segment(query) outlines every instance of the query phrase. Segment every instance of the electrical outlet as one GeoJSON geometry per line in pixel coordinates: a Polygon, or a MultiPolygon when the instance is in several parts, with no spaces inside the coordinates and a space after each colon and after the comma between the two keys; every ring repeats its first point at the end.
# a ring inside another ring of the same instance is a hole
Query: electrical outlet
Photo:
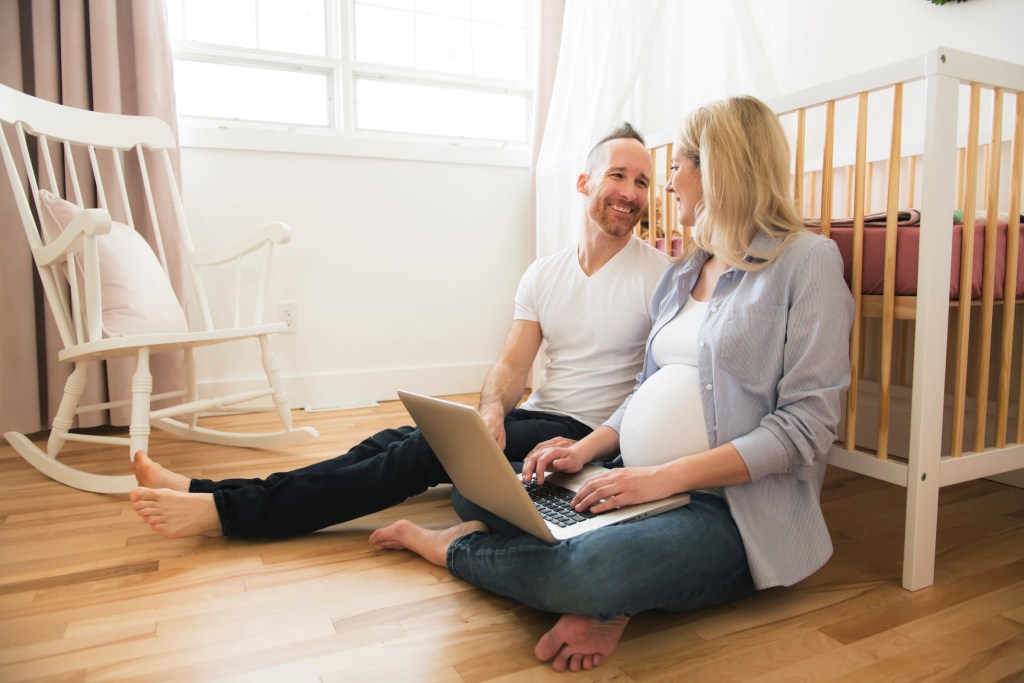
{"type": "Polygon", "coordinates": [[[287,324],[287,333],[293,333],[297,332],[297,303],[292,302],[278,303],[277,317],[280,321],[287,324]]]}

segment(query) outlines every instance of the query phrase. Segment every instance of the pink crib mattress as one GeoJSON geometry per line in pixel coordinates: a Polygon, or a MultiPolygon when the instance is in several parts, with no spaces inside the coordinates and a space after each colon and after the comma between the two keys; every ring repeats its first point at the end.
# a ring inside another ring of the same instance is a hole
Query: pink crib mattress
{"type": "MultiPolygon", "coordinates": [[[[920,241],[920,214],[913,210],[900,211],[900,219],[897,234],[895,295],[917,295],[918,253],[920,241]]],[[[885,213],[865,216],[863,259],[862,294],[881,295],[883,291],[885,240],[885,213]]],[[[844,263],[844,274],[847,284],[851,283],[853,244],[852,219],[838,219],[831,222],[829,235],[838,244],[844,263]]],[[[971,299],[980,299],[982,289],[985,240],[985,220],[978,219],[975,226],[971,292],[971,299]]],[[[996,300],[1002,300],[1005,280],[1008,225],[1002,220],[997,227],[994,291],[996,300]]],[[[949,298],[954,300],[960,296],[960,266],[962,239],[962,224],[953,225],[953,239],[950,270],[949,298]]],[[[1018,251],[1018,262],[1015,298],[1024,298],[1024,221],[1022,221],[1018,251]]],[[[681,250],[681,238],[674,237],[672,253],[677,255],[681,250]]],[[[817,219],[807,221],[810,230],[820,232],[817,219]]],[[[658,239],[657,247],[662,249],[664,240],[658,239]]]]}
{"type": "MultiPolygon", "coordinates": [[[[897,234],[895,295],[917,295],[918,258],[921,230],[919,212],[901,211],[897,234]]],[[[873,214],[865,217],[862,287],[863,294],[883,294],[883,285],[885,244],[885,214],[873,214]]],[[[975,222],[971,292],[971,299],[980,299],[982,290],[985,237],[985,219],[980,219],[975,222]]],[[[851,282],[853,243],[852,219],[831,222],[830,236],[838,245],[844,261],[844,275],[848,284],[851,282]]],[[[997,226],[994,290],[995,300],[1002,300],[1005,280],[1008,224],[1002,220],[997,226]]],[[[960,297],[961,257],[963,226],[958,223],[953,226],[949,295],[951,300],[960,297]]],[[[1024,225],[1018,245],[1018,263],[1015,298],[1024,297],[1024,225]]],[[[813,230],[818,231],[819,227],[808,225],[813,230]]]]}

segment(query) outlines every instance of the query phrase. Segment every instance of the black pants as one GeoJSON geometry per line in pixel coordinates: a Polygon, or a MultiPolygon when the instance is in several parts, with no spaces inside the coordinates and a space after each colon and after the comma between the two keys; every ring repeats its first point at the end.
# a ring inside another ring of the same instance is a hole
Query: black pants
{"type": "MultiPolygon", "coordinates": [[[[265,479],[191,480],[190,492],[213,493],[224,535],[240,537],[285,537],[310,532],[386,509],[441,483],[451,483],[449,478],[418,428],[407,426],[380,432],[366,439],[343,455],[292,471],[272,474],[265,479]]],[[[554,414],[516,409],[505,418],[506,456],[511,462],[521,461],[537,443],[558,436],[579,439],[590,433],[590,428],[574,419],[554,414]]]]}

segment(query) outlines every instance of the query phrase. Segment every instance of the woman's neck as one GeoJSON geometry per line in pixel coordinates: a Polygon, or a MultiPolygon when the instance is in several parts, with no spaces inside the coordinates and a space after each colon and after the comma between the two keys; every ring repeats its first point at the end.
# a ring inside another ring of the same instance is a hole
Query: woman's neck
{"type": "Polygon", "coordinates": [[[720,276],[730,269],[729,265],[725,260],[718,256],[713,254],[702,266],[700,275],[691,291],[691,296],[698,301],[706,301],[710,299],[714,292],[718,280],[720,276]]]}

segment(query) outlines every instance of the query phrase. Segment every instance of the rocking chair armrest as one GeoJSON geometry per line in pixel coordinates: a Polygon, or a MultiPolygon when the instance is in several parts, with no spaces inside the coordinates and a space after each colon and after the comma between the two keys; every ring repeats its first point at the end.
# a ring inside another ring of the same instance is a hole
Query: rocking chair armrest
{"type": "Polygon", "coordinates": [[[190,260],[194,266],[208,266],[224,263],[245,255],[268,244],[285,244],[290,241],[292,234],[290,226],[284,223],[273,222],[267,224],[232,244],[221,248],[205,250],[195,250],[190,253],[190,260]]]}
{"type": "Polygon", "coordinates": [[[102,209],[85,209],[75,216],[58,238],[49,244],[44,246],[33,248],[33,252],[40,266],[47,266],[65,258],[70,254],[81,250],[83,239],[87,236],[96,236],[110,233],[112,224],[111,218],[108,212],[102,209]]]}

